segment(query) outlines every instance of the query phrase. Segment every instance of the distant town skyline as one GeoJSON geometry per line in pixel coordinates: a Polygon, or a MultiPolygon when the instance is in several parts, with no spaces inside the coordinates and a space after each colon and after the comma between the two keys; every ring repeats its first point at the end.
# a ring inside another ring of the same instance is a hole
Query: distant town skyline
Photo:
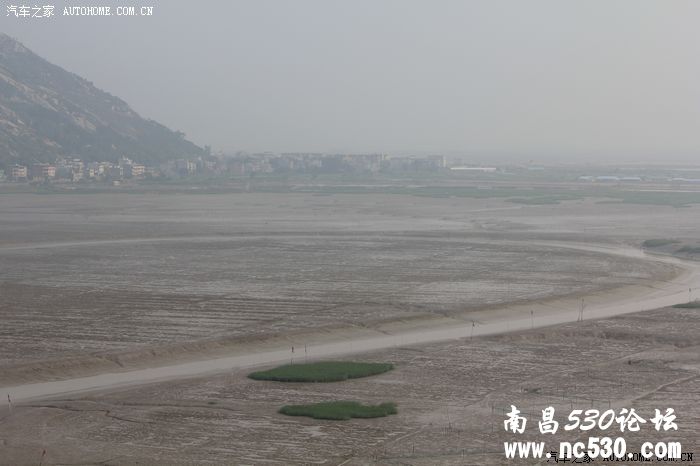
{"type": "Polygon", "coordinates": [[[55,2],[56,17],[39,20],[2,16],[2,29],[44,58],[95,83],[100,88],[125,100],[139,113],[185,133],[195,143],[229,151],[368,153],[463,156],[475,161],[596,162],[697,162],[700,151],[700,62],[700,31],[696,26],[700,5],[690,0],[672,2],[621,0],[616,2],[498,1],[338,1],[332,0],[199,2],[170,1],[154,4],[153,17],[62,17],[63,2],[55,2]]]}

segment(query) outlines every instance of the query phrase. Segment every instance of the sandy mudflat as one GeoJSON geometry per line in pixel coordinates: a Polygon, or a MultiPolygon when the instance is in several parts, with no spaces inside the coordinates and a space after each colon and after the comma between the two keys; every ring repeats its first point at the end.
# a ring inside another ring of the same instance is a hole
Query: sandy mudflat
{"type": "Polygon", "coordinates": [[[700,312],[666,308],[600,320],[579,322],[503,335],[386,349],[355,356],[364,361],[392,361],[398,366],[394,371],[372,378],[329,384],[286,384],[248,380],[243,369],[214,376],[154,384],[107,393],[19,404],[9,414],[5,408],[0,416],[0,437],[5,456],[1,464],[35,464],[44,448],[49,463],[114,464],[379,464],[454,465],[505,464],[501,442],[509,440],[545,440],[555,451],[559,441],[576,441],[591,435],[625,436],[629,449],[638,448],[641,441],[681,441],[685,451],[699,451],[700,419],[700,312]],[[536,422],[542,408],[554,405],[562,426],[572,408],[607,410],[633,406],[642,416],[651,417],[656,409],[675,408],[680,430],[664,434],[646,426],[637,436],[614,431],[579,433],[561,432],[555,436],[539,435],[536,422]],[[399,414],[388,418],[337,422],[285,417],[276,413],[278,407],[289,402],[316,402],[330,399],[353,399],[368,402],[399,401],[399,414]],[[503,432],[503,411],[515,403],[530,419],[529,435],[517,436],[503,432]]]}
{"type": "MultiPolygon", "coordinates": [[[[426,315],[409,320],[392,319],[359,328],[355,326],[338,327],[283,334],[277,338],[260,338],[244,341],[233,338],[227,342],[212,342],[180,347],[158,357],[150,353],[134,355],[129,366],[121,364],[119,372],[80,378],[80,367],[72,367],[75,377],[66,377],[59,366],[54,372],[64,380],[36,383],[5,385],[0,390],[9,394],[17,401],[45,399],[68,394],[73,395],[87,391],[104,390],[165,380],[172,380],[273,363],[292,361],[296,358],[342,356],[405,345],[436,342],[459,338],[507,333],[519,330],[546,327],[557,324],[587,319],[596,319],[681,303],[687,300],[687,290],[700,287],[700,264],[667,257],[646,256],[635,249],[585,244],[569,243],[557,247],[587,251],[605,251],[613,257],[635,257],[641,254],[651,266],[661,264],[675,267],[676,273],[661,280],[588,294],[528,302],[441,317],[426,315]]],[[[97,369],[85,364],[81,370],[97,369]]]]}
{"type": "Polygon", "coordinates": [[[588,295],[622,287],[647,286],[675,275],[674,266],[633,257],[611,256],[604,250],[564,248],[560,243],[580,238],[579,222],[599,233],[586,233],[586,238],[618,247],[622,236],[634,244],[632,225],[642,223],[650,231],[650,217],[676,232],[699,222],[691,209],[656,208],[650,216],[647,208],[574,202],[561,207],[517,206],[494,199],[440,199],[390,195],[332,195],[273,194],[175,195],[122,194],[118,195],[5,195],[0,210],[0,313],[4,322],[0,329],[0,385],[78,376],[230,354],[239,343],[275,339],[320,328],[361,331],[383,325],[405,327],[435,319],[464,319],[465,314],[527,302],[541,302],[557,297],[588,295]],[[613,231],[606,227],[618,216],[625,220],[613,231]]]}
{"type": "Polygon", "coordinates": [[[660,237],[694,238],[700,229],[699,208],[603,204],[585,200],[550,206],[516,206],[497,199],[420,198],[394,195],[142,195],[5,196],[0,207],[0,316],[0,387],[31,384],[18,390],[12,413],[0,397],[0,464],[36,464],[44,447],[47,463],[199,463],[443,464],[502,464],[498,428],[502,406],[517,402],[535,411],[560,395],[559,408],[575,403],[618,406],[628,403],[651,409],[650,400],[672,402],[687,414],[689,429],[678,432],[687,444],[697,430],[697,312],[666,309],[635,315],[641,309],[659,308],[689,299],[687,289],[699,286],[696,264],[663,257],[646,257],[637,247],[646,239],[660,237]],[[372,379],[320,386],[253,385],[241,367],[291,358],[302,359],[305,344],[310,358],[353,352],[358,359],[396,361],[398,370],[372,379]],[[275,411],[281,404],[336,397],[380,402],[387,396],[399,403],[400,415],[386,419],[338,424],[280,417],[275,411]],[[76,378],[109,372],[88,382],[76,378]],[[585,322],[576,324],[582,301],[585,322]],[[99,391],[62,394],[92,387],[99,391]],[[132,370],[159,366],[158,372],[132,370]]]}

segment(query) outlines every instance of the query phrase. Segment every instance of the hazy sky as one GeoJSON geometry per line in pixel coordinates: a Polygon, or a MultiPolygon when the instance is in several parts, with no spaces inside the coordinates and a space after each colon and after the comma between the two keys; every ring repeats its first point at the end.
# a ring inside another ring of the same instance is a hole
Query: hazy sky
{"type": "MultiPolygon", "coordinates": [[[[515,156],[530,159],[700,160],[700,2],[695,0],[468,1],[426,0],[321,0],[119,1],[104,0],[93,5],[155,5],[153,17],[58,17],[44,20],[7,18],[4,3],[0,28],[49,60],[94,82],[97,86],[126,100],[138,113],[185,132],[194,142],[224,149],[287,151],[340,151],[406,153],[465,153],[477,158],[515,156]]],[[[66,2],[51,2],[59,13],[66,2]]]]}

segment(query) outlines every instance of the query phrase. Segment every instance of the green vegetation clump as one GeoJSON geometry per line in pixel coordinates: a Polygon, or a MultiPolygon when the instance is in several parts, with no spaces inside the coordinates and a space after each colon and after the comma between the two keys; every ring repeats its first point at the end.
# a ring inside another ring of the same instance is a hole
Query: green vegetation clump
{"type": "Polygon", "coordinates": [[[439,185],[423,186],[379,185],[339,185],[326,185],[319,186],[303,186],[294,190],[298,192],[333,194],[384,194],[407,195],[436,198],[469,198],[476,199],[499,198],[511,198],[522,199],[537,198],[548,203],[554,203],[564,200],[576,200],[584,198],[588,193],[580,190],[571,191],[567,189],[545,188],[490,187],[484,188],[465,186],[443,186],[439,185]]]}
{"type": "Polygon", "coordinates": [[[673,308],[690,309],[700,309],[700,301],[696,300],[686,303],[679,304],[672,306],[673,308]]]}
{"type": "Polygon", "coordinates": [[[642,245],[645,248],[651,248],[660,247],[672,244],[676,244],[680,241],[671,239],[650,239],[643,242],[642,245]]]}
{"type": "Polygon", "coordinates": [[[696,254],[700,254],[700,246],[692,246],[686,245],[676,251],[677,253],[696,254]]]}
{"type": "Polygon", "coordinates": [[[373,363],[357,362],[335,361],[327,361],[304,364],[292,364],[280,366],[276,368],[264,371],[260,371],[249,374],[249,378],[256,380],[262,380],[286,382],[332,382],[343,381],[349,379],[360,378],[380,374],[393,369],[393,364],[389,363],[373,363]]]}
{"type": "Polygon", "coordinates": [[[558,204],[562,201],[573,200],[579,200],[583,199],[583,196],[572,194],[561,193],[557,194],[539,196],[507,199],[508,202],[530,205],[545,205],[558,204]]]}
{"type": "Polygon", "coordinates": [[[611,192],[608,196],[619,199],[623,203],[653,205],[670,206],[678,208],[684,207],[688,207],[693,204],[700,204],[700,192],[671,192],[649,191],[619,191],[617,192],[611,192]]]}
{"type": "Polygon", "coordinates": [[[348,420],[352,418],[372,418],[383,417],[397,413],[396,403],[390,402],[384,403],[377,405],[362,405],[361,403],[350,401],[333,401],[307,405],[288,405],[280,408],[279,413],[291,416],[302,416],[311,417],[315,419],[338,420],[348,420]]]}

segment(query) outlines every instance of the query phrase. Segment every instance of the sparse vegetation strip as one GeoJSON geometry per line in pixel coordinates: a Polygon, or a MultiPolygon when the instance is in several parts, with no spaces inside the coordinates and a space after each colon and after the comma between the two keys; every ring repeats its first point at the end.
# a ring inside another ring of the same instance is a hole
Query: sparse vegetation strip
{"type": "Polygon", "coordinates": [[[350,379],[366,377],[383,373],[393,369],[393,364],[389,363],[376,363],[341,361],[324,361],[305,364],[292,364],[280,366],[270,370],[254,372],[248,375],[251,379],[258,380],[276,381],[285,382],[335,382],[350,379]]]}
{"type": "Polygon", "coordinates": [[[360,403],[351,401],[332,401],[306,405],[288,405],[280,408],[279,413],[291,416],[302,416],[311,417],[315,419],[338,420],[348,420],[352,418],[372,418],[383,417],[397,413],[396,403],[390,402],[384,403],[377,405],[364,405],[360,403]]]}

